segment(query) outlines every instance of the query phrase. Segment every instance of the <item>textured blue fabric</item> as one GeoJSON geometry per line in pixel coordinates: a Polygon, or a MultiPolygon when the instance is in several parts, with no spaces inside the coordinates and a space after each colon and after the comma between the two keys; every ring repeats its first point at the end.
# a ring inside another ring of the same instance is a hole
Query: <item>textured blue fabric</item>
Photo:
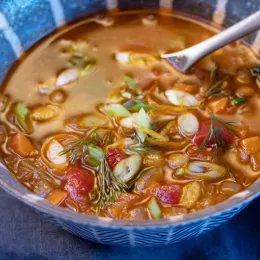
{"type": "Polygon", "coordinates": [[[197,259],[202,260],[206,259],[223,260],[227,259],[230,260],[256,260],[260,259],[260,199],[256,200],[252,203],[244,210],[232,219],[220,227],[200,237],[172,245],[155,248],[125,248],[102,245],[86,241],[76,237],[57,227],[40,216],[32,209],[13,198],[0,189],[0,260],[34,259],[39,260],[52,259],[63,260],[70,259],[99,260],[116,260],[147,259],[151,260],[156,259],[197,259]]]}

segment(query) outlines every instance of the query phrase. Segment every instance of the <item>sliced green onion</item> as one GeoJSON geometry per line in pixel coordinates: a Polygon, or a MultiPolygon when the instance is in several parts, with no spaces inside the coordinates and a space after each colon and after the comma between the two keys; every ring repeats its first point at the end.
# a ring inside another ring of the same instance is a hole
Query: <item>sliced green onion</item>
{"type": "Polygon", "coordinates": [[[139,112],[142,107],[146,112],[150,110],[151,108],[150,106],[146,104],[139,100],[130,100],[126,102],[123,105],[125,108],[131,112],[139,112]]]}
{"type": "Polygon", "coordinates": [[[158,219],[162,217],[162,213],[160,207],[157,202],[155,198],[153,198],[149,201],[148,206],[148,208],[152,217],[155,219],[158,219]]]}
{"type": "Polygon", "coordinates": [[[126,85],[132,90],[137,90],[137,86],[138,87],[136,82],[133,78],[129,76],[125,76],[124,79],[126,85]]]}
{"type": "Polygon", "coordinates": [[[81,72],[81,76],[84,76],[88,74],[90,70],[94,67],[96,63],[94,62],[89,62],[81,72]]]}
{"type": "Polygon", "coordinates": [[[86,157],[85,159],[85,163],[87,163],[87,164],[92,166],[97,167],[100,165],[100,161],[95,160],[95,159],[90,157],[86,157]]]}
{"type": "Polygon", "coordinates": [[[142,142],[144,142],[147,135],[144,131],[142,131],[141,127],[148,129],[150,128],[150,125],[148,117],[144,109],[142,108],[141,108],[135,120],[135,121],[137,125],[137,134],[142,142]]]}
{"type": "Polygon", "coordinates": [[[108,104],[110,105],[106,105],[105,104],[104,109],[109,115],[119,117],[127,117],[131,116],[131,114],[125,107],[120,104],[108,104]]]}
{"type": "Polygon", "coordinates": [[[104,155],[104,154],[103,150],[99,147],[92,144],[91,144],[87,146],[88,152],[88,157],[86,157],[85,162],[95,167],[100,165],[100,161],[101,161],[104,155]]]}
{"type": "Polygon", "coordinates": [[[178,176],[183,175],[190,177],[198,178],[212,181],[213,180],[221,179],[222,178],[228,174],[228,172],[226,168],[220,165],[213,163],[206,162],[200,161],[192,161],[185,167],[177,169],[176,173],[174,174],[178,176]]]}
{"type": "Polygon", "coordinates": [[[104,154],[103,150],[99,147],[91,144],[89,146],[88,144],[88,149],[89,155],[90,157],[95,159],[99,161],[103,158],[104,154]]]}
{"type": "Polygon", "coordinates": [[[27,116],[29,115],[30,111],[23,103],[17,103],[15,106],[14,110],[17,120],[19,124],[27,133],[31,133],[32,132],[32,128],[31,124],[29,124],[26,120],[27,116]]]}

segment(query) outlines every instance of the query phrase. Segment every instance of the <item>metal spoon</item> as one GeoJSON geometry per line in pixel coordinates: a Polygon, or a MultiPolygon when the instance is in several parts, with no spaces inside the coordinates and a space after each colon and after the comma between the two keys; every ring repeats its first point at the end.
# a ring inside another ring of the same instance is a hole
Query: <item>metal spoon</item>
{"type": "Polygon", "coordinates": [[[172,64],[173,64],[176,69],[182,72],[186,72],[192,65],[205,56],[222,47],[233,41],[238,39],[250,33],[260,29],[260,10],[245,19],[214,36],[193,46],[181,51],[173,53],[166,54],[162,54],[160,58],[165,58],[172,64]]]}

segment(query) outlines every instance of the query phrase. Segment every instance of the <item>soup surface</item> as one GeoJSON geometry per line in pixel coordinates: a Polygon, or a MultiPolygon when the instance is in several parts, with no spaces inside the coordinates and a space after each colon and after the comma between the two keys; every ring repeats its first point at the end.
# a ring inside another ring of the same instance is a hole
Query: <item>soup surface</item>
{"type": "Polygon", "coordinates": [[[11,72],[3,84],[0,102],[1,115],[0,134],[2,160],[17,179],[31,191],[53,203],[77,212],[123,219],[154,219],[193,212],[216,204],[243,190],[255,181],[260,175],[260,62],[251,50],[238,41],[226,46],[200,61],[186,74],[180,73],[164,60],[159,58],[160,54],[184,49],[214,35],[214,29],[197,22],[177,17],[136,13],[89,19],[63,29],[43,41],[27,54],[11,72]]]}

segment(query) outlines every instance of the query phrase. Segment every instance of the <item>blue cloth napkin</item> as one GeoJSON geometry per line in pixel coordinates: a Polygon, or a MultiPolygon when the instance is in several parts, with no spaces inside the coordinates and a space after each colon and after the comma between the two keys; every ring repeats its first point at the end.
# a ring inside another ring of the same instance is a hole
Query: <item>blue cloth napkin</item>
{"type": "Polygon", "coordinates": [[[154,248],[125,248],[103,245],[89,242],[74,236],[50,223],[30,208],[9,195],[0,189],[0,260],[18,260],[22,259],[39,260],[53,259],[58,260],[74,259],[95,260],[131,260],[176,259],[202,260],[206,259],[223,260],[260,260],[260,199],[256,200],[252,203],[244,210],[228,222],[216,229],[195,239],[191,239],[177,244],[154,248]]]}

